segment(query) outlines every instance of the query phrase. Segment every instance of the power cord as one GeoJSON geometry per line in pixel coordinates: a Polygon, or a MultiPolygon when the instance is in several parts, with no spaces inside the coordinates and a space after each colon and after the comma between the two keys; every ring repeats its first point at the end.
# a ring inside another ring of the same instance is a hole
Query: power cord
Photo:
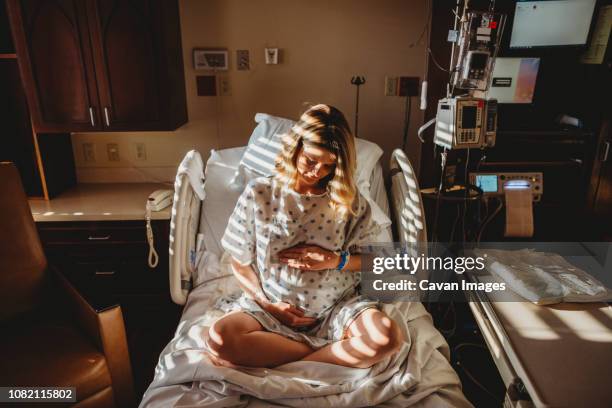
{"type": "Polygon", "coordinates": [[[147,201],[146,209],[145,213],[146,225],[146,229],[147,241],[149,246],[148,263],[149,267],[156,268],[158,264],[159,258],[158,254],[155,249],[154,244],[154,239],[153,232],[151,224],[151,209],[149,205],[149,201],[147,201]]]}
{"type": "Polygon", "coordinates": [[[453,301],[450,301],[446,310],[444,314],[441,319],[440,326],[444,323],[450,312],[452,312],[452,326],[448,329],[444,329],[441,327],[439,327],[439,331],[443,334],[443,336],[447,339],[451,338],[455,334],[457,326],[457,315],[453,301]]]}
{"type": "Polygon", "coordinates": [[[403,151],[406,152],[408,138],[410,122],[411,106],[411,96],[406,96],[405,118],[404,119],[403,139],[402,148],[403,151]]]}
{"type": "Polygon", "coordinates": [[[454,238],[456,227],[459,221],[461,213],[460,210],[459,206],[457,205],[456,207],[457,213],[452,225],[452,226],[449,239],[449,244],[454,243],[454,238]]]}
{"type": "MultiPolygon", "coordinates": [[[[480,389],[486,393],[491,398],[496,401],[498,406],[503,406],[503,401],[502,401],[479,381],[475,377],[465,366],[461,364],[461,360],[459,356],[457,359],[457,365],[461,367],[466,376],[480,389]]],[[[477,343],[472,343],[466,342],[456,345],[453,349],[453,354],[457,354],[458,350],[462,348],[469,347],[473,347],[482,349],[487,350],[485,346],[477,343]]]]}
{"type": "Polygon", "coordinates": [[[504,204],[502,199],[497,197],[496,198],[499,203],[497,207],[490,216],[486,219],[485,220],[481,227],[477,236],[476,244],[480,243],[481,238],[487,226],[494,217],[500,212],[503,207],[504,204]]]}
{"type": "Polygon", "coordinates": [[[442,169],[437,193],[433,227],[432,237],[432,241],[435,245],[437,238],[437,230],[439,218],[440,203],[441,195],[446,168],[447,153],[445,148],[441,155],[441,167],[442,169]]]}
{"type": "Polygon", "coordinates": [[[437,68],[444,72],[450,73],[450,70],[447,69],[441,66],[438,62],[433,54],[432,50],[428,46],[427,50],[430,56],[432,61],[437,68]]]}
{"type": "Polygon", "coordinates": [[[463,243],[465,243],[467,239],[466,234],[466,230],[465,225],[467,213],[467,199],[469,194],[468,183],[468,169],[470,157],[470,148],[467,148],[465,163],[464,172],[464,180],[465,188],[463,208],[462,232],[463,243]]]}

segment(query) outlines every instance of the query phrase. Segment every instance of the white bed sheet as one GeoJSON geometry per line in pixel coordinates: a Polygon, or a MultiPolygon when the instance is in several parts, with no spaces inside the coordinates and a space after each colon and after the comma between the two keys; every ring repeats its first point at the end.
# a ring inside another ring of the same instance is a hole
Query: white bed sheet
{"type": "Polygon", "coordinates": [[[224,259],[215,271],[209,271],[210,275],[217,273],[216,279],[194,289],[190,294],[174,337],[162,352],[155,373],[155,378],[143,397],[140,408],[191,407],[363,407],[380,406],[396,408],[409,406],[435,408],[468,408],[472,406],[464,397],[459,379],[449,363],[449,351],[447,343],[433,325],[431,317],[420,303],[397,302],[383,309],[399,323],[407,341],[397,354],[368,369],[356,369],[316,362],[295,362],[273,369],[259,369],[237,370],[211,365],[203,350],[205,346],[202,335],[222,313],[212,308],[218,299],[237,290],[238,285],[233,276],[227,276],[229,268],[228,259],[224,259]]]}

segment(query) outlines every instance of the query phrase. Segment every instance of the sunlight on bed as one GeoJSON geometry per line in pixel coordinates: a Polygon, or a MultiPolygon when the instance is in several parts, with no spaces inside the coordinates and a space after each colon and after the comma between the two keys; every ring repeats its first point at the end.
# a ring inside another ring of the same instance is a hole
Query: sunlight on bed
{"type": "MultiPolygon", "coordinates": [[[[576,316],[563,310],[557,310],[551,307],[550,311],[560,320],[565,324],[568,330],[567,331],[578,337],[588,341],[609,343],[612,342],[612,331],[596,318],[588,311],[583,312],[576,316]]],[[[608,315],[607,317],[612,320],[612,317],[608,315]]]]}
{"type": "MultiPolygon", "coordinates": [[[[504,313],[505,317],[510,320],[509,325],[511,327],[515,327],[523,337],[539,340],[558,340],[561,338],[548,323],[535,314],[527,310],[520,310],[522,309],[526,309],[532,305],[528,303],[511,302],[513,303],[509,303],[513,308],[511,313],[504,313]]],[[[497,307],[502,307],[507,306],[503,303],[499,303],[497,307]]]]}

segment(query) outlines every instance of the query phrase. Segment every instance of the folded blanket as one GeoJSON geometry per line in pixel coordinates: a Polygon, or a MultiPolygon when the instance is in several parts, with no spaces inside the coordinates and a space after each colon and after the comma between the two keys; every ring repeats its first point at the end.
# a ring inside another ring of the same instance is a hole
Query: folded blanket
{"type": "Polygon", "coordinates": [[[536,251],[532,249],[510,250],[486,249],[478,249],[474,251],[478,256],[486,256],[488,269],[496,277],[507,283],[510,289],[527,300],[540,305],[553,304],[563,302],[587,302],[612,301],[612,291],[604,286],[601,282],[580,268],[570,263],[558,254],[536,251]]]}

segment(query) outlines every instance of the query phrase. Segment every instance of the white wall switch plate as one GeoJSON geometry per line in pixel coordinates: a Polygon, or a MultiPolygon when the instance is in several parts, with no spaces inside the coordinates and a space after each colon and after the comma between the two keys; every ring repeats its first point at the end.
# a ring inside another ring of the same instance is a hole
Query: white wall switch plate
{"type": "Polygon", "coordinates": [[[87,142],[82,144],[83,154],[83,158],[84,162],[86,162],[91,163],[96,161],[94,143],[90,142],[87,142]]]}
{"type": "Polygon", "coordinates": [[[265,60],[266,64],[278,64],[279,62],[279,49],[277,48],[265,48],[265,60]]]}
{"type": "Polygon", "coordinates": [[[398,94],[398,78],[396,77],[385,77],[385,82],[384,95],[387,96],[397,96],[398,94]]]}
{"type": "Polygon", "coordinates": [[[145,143],[137,143],[135,144],[136,148],[136,159],[139,160],[143,161],[147,160],[146,148],[145,143]]]}
{"type": "Polygon", "coordinates": [[[217,93],[221,96],[231,96],[231,88],[230,81],[228,76],[220,76],[222,75],[218,76],[218,86],[219,92],[217,93]]]}

